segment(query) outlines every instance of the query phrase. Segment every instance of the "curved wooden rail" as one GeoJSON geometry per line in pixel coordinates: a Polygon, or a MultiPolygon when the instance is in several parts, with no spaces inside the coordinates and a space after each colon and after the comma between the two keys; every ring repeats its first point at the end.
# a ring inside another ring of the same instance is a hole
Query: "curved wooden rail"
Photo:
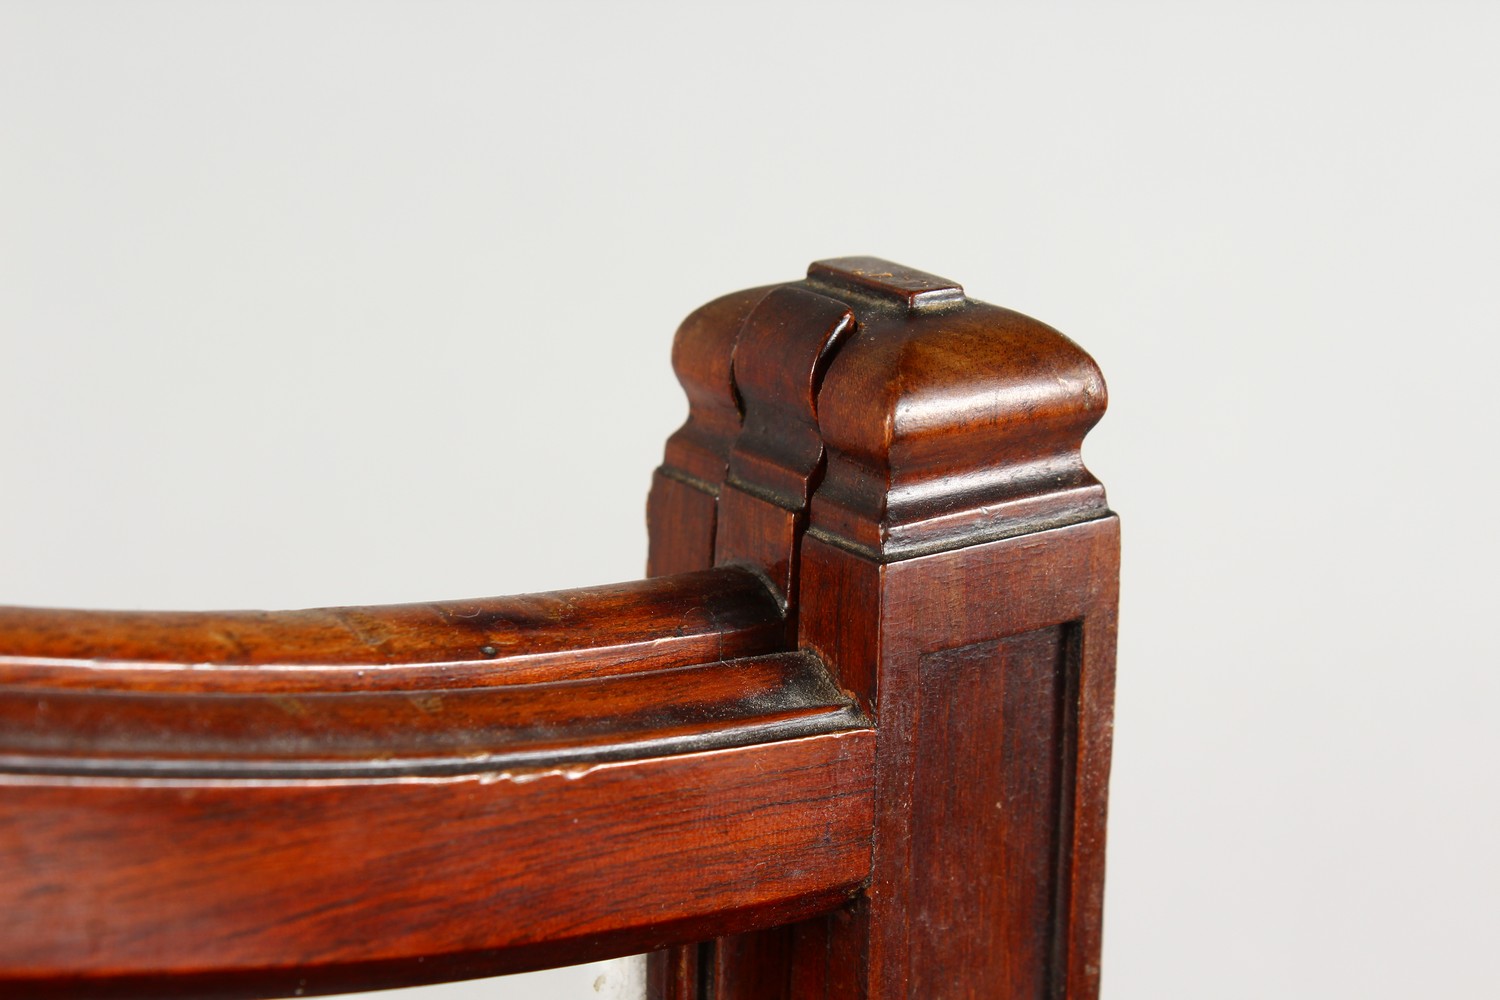
{"type": "Polygon", "coordinates": [[[460,978],[620,955],[729,930],[771,925],[836,906],[869,874],[873,733],[813,655],[779,652],[783,613],[760,579],[745,570],[719,569],[622,585],[485,601],[271,613],[131,613],[0,608],[0,990],[70,994],[281,996],[460,978]]]}
{"type": "Polygon", "coordinates": [[[130,612],[0,607],[0,685],[126,690],[167,690],[233,693],[454,688],[579,679],[675,667],[778,650],[780,609],[752,574],[718,571],[522,596],[400,605],[284,611],[192,612],[130,612]]]}

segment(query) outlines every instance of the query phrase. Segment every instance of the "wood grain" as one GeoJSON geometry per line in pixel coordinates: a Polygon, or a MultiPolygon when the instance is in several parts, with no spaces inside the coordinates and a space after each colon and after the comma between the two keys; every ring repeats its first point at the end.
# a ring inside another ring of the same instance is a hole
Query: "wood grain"
{"type": "Polygon", "coordinates": [[[755,575],[730,569],[620,584],[502,598],[298,611],[185,612],[126,612],[0,607],[0,686],[80,687],[88,690],[242,692],[428,690],[570,680],[677,667],[781,650],[782,611],[755,575]]]}
{"type": "Polygon", "coordinates": [[[270,996],[392,986],[581,962],[794,919],[838,905],[869,875],[873,732],[813,655],[780,651],[786,630],[778,600],[752,572],[718,569],[631,584],[493,600],[301,612],[173,613],[0,610],[0,995],[270,996]]]}
{"type": "Polygon", "coordinates": [[[868,872],[872,733],[859,730],[748,747],[603,764],[387,780],[280,781],[131,779],[5,776],[0,814],[0,990],[8,995],[91,995],[111,989],[150,996],[178,989],[199,996],[270,996],[380,987],[523,970],[637,952],[706,933],[781,922],[832,904],[857,886],[868,872]]]}
{"type": "Polygon", "coordinates": [[[954,997],[1052,997],[1059,982],[1051,967],[1056,931],[1056,907],[1063,878],[1056,846],[1069,824],[1063,806],[1072,802],[1063,767],[1076,709],[1069,680],[1076,667],[1065,654],[1062,626],[1053,627],[924,655],[920,659],[914,725],[917,744],[912,785],[928,791],[915,799],[911,821],[912,995],[954,997]],[[966,781],[949,781],[953,761],[966,761],[966,781]]]}
{"type": "MultiPolygon", "coordinates": [[[[806,507],[769,503],[773,488],[745,500],[725,485],[714,510],[715,560],[742,559],[775,581],[793,580],[787,603],[796,645],[815,654],[876,722],[876,809],[872,879],[867,889],[839,910],[793,926],[724,938],[697,952],[697,1000],[959,997],[1091,998],[1097,996],[1105,799],[1110,750],[1118,531],[1101,486],[1081,463],[1082,438],[1105,412],[1105,385],[1091,358],[1062,334],[1028,317],[967,298],[958,282],[864,256],[823,261],[770,295],[811,292],[802,322],[814,325],[824,299],[847,306],[855,327],[818,360],[822,375],[809,406],[823,450],[806,507]]],[[[788,380],[814,374],[789,335],[798,321],[788,315],[777,338],[740,320],[730,374],[795,358],[788,380]]],[[[674,525],[653,523],[653,544],[671,548],[674,525]]],[[[746,400],[741,438],[753,434],[746,400]]]]}
{"type": "Polygon", "coordinates": [[[672,366],[688,400],[689,414],[684,424],[667,440],[662,464],[654,473],[647,509],[650,536],[647,575],[654,576],[700,570],[713,565],[716,501],[727,471],[729,453],[740,432],[741,416],[731,373],[734,343],[741,327],[769,288],[754,288],[724,296],[693,311],[678,328],[672,347],[672,366]]]}
{"type": "Polygon", "coordinates": [[[969,299],[956,282],[871,257],[817,261],[802,280],[729,294],[695,311],[678,330],[672,359],[690,409],[652,481],[648,581],[511,598],[293,612],[153,613],[0,609],[0,996],[275,996],[394,986],[516,971],[647,950],[651,1000],[904,1000],[971,997],[1088,1000],[1097,998],[1119,559],[1119,525],[1081,459],[1082,438],[1104,413],[1105,385],[1090,357],[1046,324],[969,299]]]}
{"type": "Polygon", "coordinates": [[[750,744],[858,728],[863,717],[830,682],[821,664],[808,654],[777,654],[680,668],[587,679],[451,690],[295,693],[104,692],[0,688],[0,769],[9,773],[229,777],[381,777],[466,773],[522,767],[576,765],[750,744]]]}

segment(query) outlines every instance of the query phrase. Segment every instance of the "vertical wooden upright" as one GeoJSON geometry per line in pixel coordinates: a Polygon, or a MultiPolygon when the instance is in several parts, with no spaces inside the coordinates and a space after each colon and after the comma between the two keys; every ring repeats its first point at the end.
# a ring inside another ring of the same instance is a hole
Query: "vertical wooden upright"
{"type": "Polygon", "coordinates": [[[758,288],[723,296],[695,310],[680,324],[673,342],[672,365],[689,403],[688,420],[667,440],[663,462],[654,475],[646,512],[650,531],[647,575],[652,577],[712,567],[718,496],[727,472],[729,453],[740,433],[741,420],[730,371],[736,338],[749,313],[769,289],[758,288]]]}
{"type": "MultiPolygon", "coordinates": [[[[652,962],[655,995],[721,1000],[744,998],[1092,998],[1098,995],[1106,790],[1109,769],[1119,526],[1080,457],[1081,440],[1105,411],[1105,386],[1093,361],[1067,338],[1031,318],[967,299],[953,282],[867,257],[814,263],[805,281],[778,287],[777,323],[767,326],[766,290],[720,300],[719,314],[742,328],[715,341],[731,353],[720,398],[738,399],[746,425],[723,455],[747,448],[751,412],[776,417],[775,408],[745,402],[734,375],[782,359],[816,393],[796,415],[783,405],[780,420],[813,419],[821,448],[805,479],[810,499],[787,520],[792,533],[766,533],[767,512],[736,500],[668,522],[653,512],[653,564],[681,538],[717,538],[701,561],[743,561],[785,585],[796,646],[815,652],[876,722],[878,750],[872,875],[866,890],[837,913],[789,928],[732,938],[652,962]],[[791,345],[820,342],[815,374],[791,345]],[[819,341],[842,305],[853,323],[819,341]],[[679,970],[672,992],[662,986],[669,965],[679,970]],[[780,557],[766,548],[773,536],[787,549],[780,557]]],[[[773,494],[752,484],[748,492],[767,504],[773,494]]]]}

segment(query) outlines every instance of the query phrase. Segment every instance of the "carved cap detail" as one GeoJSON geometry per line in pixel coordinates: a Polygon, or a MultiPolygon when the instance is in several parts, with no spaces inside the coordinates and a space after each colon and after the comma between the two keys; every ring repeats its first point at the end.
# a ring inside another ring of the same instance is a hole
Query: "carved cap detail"
{"type": "Polygon", "coordinates": [[[1103,416],[1108,396],[1100,370],[1084,351],[1056,330],[1012,311],[966,299],[962,305],[934,313],[863,317],[859,332],[834,358],[824,380],[819,402],[819,425],[827,453],[826,473],[812,504],[810,531],[821,537],[889,560],[1102,516],[1107,510],[1102,488],[1083,465],[1080,450],[1085,433],[1103,416]]]}
{"type": "MultiPolygon", "coordinates": [[[[1099,368],[1081,348],[1055,329],[1018,313],[969,299],[958,283],[870,256],[816,261],[805,280],[773,288],[805,290],[848,305],[854,327],[832,347],[816,398],[816,425],[827,457],[810,505],[808,533],[885,562],[1099,517],[1108,512],[1103,489],[1083,465],[1080,450],[1085,435],[1104,414],[1108,395],[1099,368]]],[[[714,441],[727,453],[732,385],[724,378],[732,351],[754,349],[748,340],[732,345],[750,312],[771,290],[762,287],[714,301],[693,315],[679,333],[674,358],[698,418],[706,430],[712,409],[723,413],[714,441]]],[[[750,360],[735,356],[734,369],[750,360]]]]}

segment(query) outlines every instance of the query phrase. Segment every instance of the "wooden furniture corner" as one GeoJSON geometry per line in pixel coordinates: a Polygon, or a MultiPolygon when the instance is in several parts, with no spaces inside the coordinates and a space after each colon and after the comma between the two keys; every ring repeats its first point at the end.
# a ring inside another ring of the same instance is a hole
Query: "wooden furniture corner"
{"type": "Polygon", "coordinates": [[[647,580],[516,598],[290,612],[146,613],[0,608],[0,995],[272,997],[355,991],[499,974],[647,951],[652,1000],[833,1000],[837,998],[1090,998],[1097,997],[1118,568],[1118,524],[1079,455],[1083,437],[1105,412],[1105,384],[1090,357],[1057,331],[1016,313],[968,299],[958,284],[870,257],[815,262],[802,280],[730,294],[698,309],[679,328],[671,356],[690,408],[650,488],[647,580]]]}

